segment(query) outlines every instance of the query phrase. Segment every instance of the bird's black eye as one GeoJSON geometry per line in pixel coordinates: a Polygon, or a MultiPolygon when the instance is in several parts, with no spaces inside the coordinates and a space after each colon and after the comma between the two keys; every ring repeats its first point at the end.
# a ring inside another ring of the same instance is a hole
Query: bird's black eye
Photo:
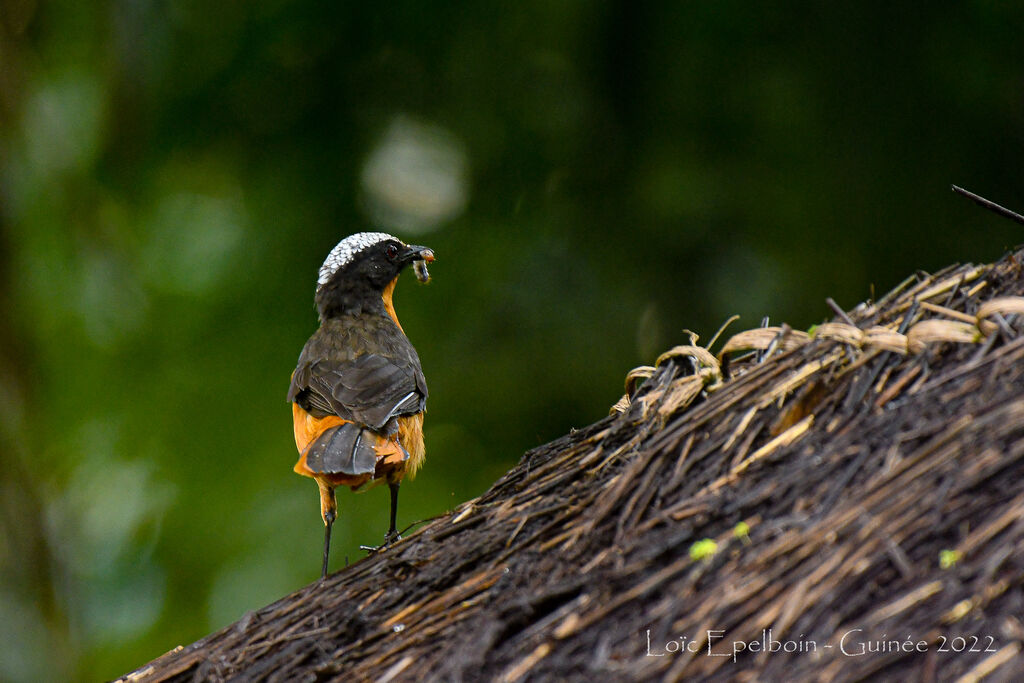
{"type": "Polygon", "coordinates": [[[397,246],[393,243],[389,243],[386,247],[385,252],[389,259],[394,259],[397,257],[399,250],[397,246]]]}

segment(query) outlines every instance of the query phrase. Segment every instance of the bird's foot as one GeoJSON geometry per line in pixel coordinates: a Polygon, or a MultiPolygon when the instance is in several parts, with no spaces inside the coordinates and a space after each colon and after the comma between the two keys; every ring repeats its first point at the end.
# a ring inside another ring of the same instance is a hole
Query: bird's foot
{"type": "Polygon", "coordinates": [[[386,534],[383,544],[376,546],[361,545],[359,549],[366,551],[371,554],[387,549],[402,538],[400,534],[396,531],[392,531],[386,534]]]}

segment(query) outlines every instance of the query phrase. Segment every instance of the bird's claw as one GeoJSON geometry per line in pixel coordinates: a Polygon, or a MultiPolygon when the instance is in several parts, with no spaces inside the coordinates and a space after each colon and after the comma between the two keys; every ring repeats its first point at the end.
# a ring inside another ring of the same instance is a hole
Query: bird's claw
{"type": "Polygon", "coordinates": [[[390,548],[390,546],[402,539],[400,534],[397,532],[389,532],[385,537],[383,544],[376,546],[371,546],[363,545],[359,546],[360,550],[366,551],[371,554],[390,548]]]}

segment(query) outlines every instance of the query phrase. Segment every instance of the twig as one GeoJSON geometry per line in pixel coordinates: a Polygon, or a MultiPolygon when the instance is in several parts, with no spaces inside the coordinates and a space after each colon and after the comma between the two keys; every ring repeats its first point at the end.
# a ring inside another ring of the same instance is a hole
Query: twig
{"type": "Polygon", "coordinates": [[[1024,224],[1024,216],[1014,212],[999,205],[976,194],[955,185],[951,185],[951,189],[956,193],[960,194],[970,199],[979,205],[999,215],[1012,220],[1020,224],[1024,224]]]}
{"type": "Polygon", "coordinates": [[[706,346],[705,348],[710,349],[729,325],[741,316],[735,314],[730,317],[723,323],[715,334],[706,346]]]}
{"type": "Polygon", "coordinates": [[[857,327],[854,322],[847,314],[831,297],[827,297],[826,300],[827,305],[846,323],[854,327],[857,327]]]}

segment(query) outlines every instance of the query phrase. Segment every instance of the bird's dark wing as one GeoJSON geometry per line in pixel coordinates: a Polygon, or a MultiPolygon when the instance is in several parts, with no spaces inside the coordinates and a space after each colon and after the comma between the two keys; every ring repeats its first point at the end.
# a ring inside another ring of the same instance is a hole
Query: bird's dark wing
{"type": "Polygon", "coordinates": [[[424,409],[427,392],[425,381],[417,359],[393,359],[377,354],[365,354],[348,361],[320,360],[310,363],[300,363],[293,376],[288,396],[289,400],[297,403],[310,413],[319,416],[332,414],[381,431],[393,417],[420,412],[424,409]]]}

